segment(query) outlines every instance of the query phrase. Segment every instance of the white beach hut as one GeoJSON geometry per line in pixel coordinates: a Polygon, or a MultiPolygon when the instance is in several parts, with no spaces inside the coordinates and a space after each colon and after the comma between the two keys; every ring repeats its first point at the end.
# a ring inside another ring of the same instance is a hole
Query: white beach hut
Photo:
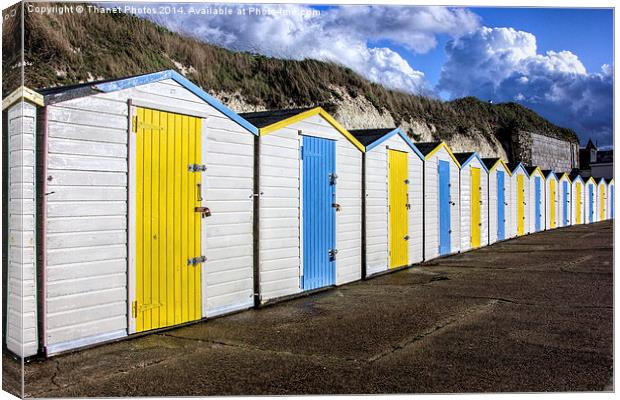
{"type": "Polygon", "coordinates": [[[597,221],[603,221],[607,219],[607,206],[608,202],[607,195],[607,183],[604,178],[600,177],[594,179],[597,185],[597,221]]]}
{"type": "MultiPolygon", "coordinates": [[[[38,113],[36,176],[37,187],[36,210],[38,270],[37,285],[30,284],[22,294],[36,300],[37,346],[30,337],[24,355],[31,355],[37,348],[45,355],[124,337],[133,333],[168,327],[253,306],[253,165],[254,141],[258,130],[177,72],[169,70],[140,76],[39,90],[43,103],[38,113]]],[[[10,127],[10,135],[24,135],[10,127]]]]}
{"type": "Polygon", "coordinates": [[[597,206],[597,191],[598,187],[593,177],[588,177],[585,181],[585,223],[593,223],[598,221],[597,206]]]}
{"type": "Polygon", "coordinates": [[[607,215],[609,219],[613,219],[614,217],[614,212],[615,204],[614,206],[615,188],[615,183],[613,178],[612,177],[608,183],[608,198],[607,215]]]}
{"type": "Polygon", "coordinates": [[[581,224],[585,223],[585,212],[586,194],[585,183],[582,177],[577,173],[571,173],[569,177],[571,181],[571,204],[570,211],[571,225],[581,224]]]}
{"type": "Polygon", "coordinates": [[[546,229],[546,202],[545,198],[546,194],[546,180],[544,175],[539,167],[533,166],[535,167],[527,167],[526,169],[529,175],[529,184],[530,188],[529,203],[529,217],[530,233],[542,231],[546,229]]]}
{"type": "Polygon", "coordinates": [[[558,191],[559,189],[558,197],[559,207],[558,222],[558,226],[564,227],[571,225],[571,182],[568,173],[563,173],[558,176],[558,191]]]}
{"type": "Polygon", "coordinates": [[[522,163],[508,164],[511,171],[512,178],[511,189],[511,203],[514,207],[511,207],[510,228],[509,230],[511,237],[520,236],[530,233],[530,225],[529,220],[530,214],[528,205],[530,193],[529,174],[525,167],[522,163]]]}
{"type": "Polygon", "coordinates": [[[365,147],[321,107],[309,109],[280,110],[240,114],[259,130],[258,165],[258,214],[255,222],[259,247],[257,269],[258,281],[255,289],[262,304],[279,298],[334,285],[339,285],[361,279],[362,251],[362,157],[365,147]]]}
{"type": "Polygon", "coordinates": [[[541,170],[545,177],[546,183],[545,188],[546,192],[545,196],[546,224],[546,229],[556,229],[559,225],[558,221],[559,219],[559,198],[558,179],[556,174],[551,170],[541,170]]]}
{"type": "Polygon", "coordinates": [[[489,215],[488,202],[488,169],[476,152],[469,152],[467,153],[454,153],[455,158],[457,159],[460,165],[460,251],[465,251],[488,245],[488,221],[489,215]]]}
{"type": "Polygon", "coordinates": [[[425,157],[424,170],[424,260],[429,260],[441,256],[458,252],[460,248],[460,231],[459,174],[460,164],[447,145],[443,142],[425,142],[415,144],[425,157]]]}
{"type": "Polygon", "coordinates": [[[485,164],[489,172],[488,177],[488,220],[489,244],[504,240],[508,238],[507,233],[511,207],[510,200],[510,193],[511,173],[506,163],[499,158],[483,158],[482,160],[485,164]]]}
{"type": "Polygon", "coordinates": [[[423,184],[422,180],[423,170],[423,156],[407,135],[398,128],[378,129],[350,130],[351,134],[365,147],[363,167],[364,183],[364,205],[363,228],[364,238],[363,277],[423,261],[423,184]]]}

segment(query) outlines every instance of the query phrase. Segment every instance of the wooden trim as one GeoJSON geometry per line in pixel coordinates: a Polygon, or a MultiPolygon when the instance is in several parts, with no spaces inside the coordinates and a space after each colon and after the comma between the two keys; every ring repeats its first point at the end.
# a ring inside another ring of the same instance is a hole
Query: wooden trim
{"type": "Polygon", "coordinates": [[[21,100],[25,100],[39,106],[44,106],[44,97],[40,94],[33,90],[25,86],[21,86],[14,91],[2,100],[2,108],[3,110],[7,108],[16,102],[21,100]]]}
{"type": "Polygon", "coordinates": [[[426,155],[425,160],[427,160],[431,157],[441,149],[443,148],[447,151],[449,155],[456,164],[459,169],[461,168],[461,165],[445,142],[441,142],[438,146],[426,155]]]}
{"type": "Polygon", "coordinates": [[[365,147],[347,130],[341,125],[329,114],[321,107],[314,108],[277,122],[259,129],[260,136],[263,136],[290,125],[319,114],[322,117],[344,136],[357,148],[363,153],[365,151],[365,147]]]}

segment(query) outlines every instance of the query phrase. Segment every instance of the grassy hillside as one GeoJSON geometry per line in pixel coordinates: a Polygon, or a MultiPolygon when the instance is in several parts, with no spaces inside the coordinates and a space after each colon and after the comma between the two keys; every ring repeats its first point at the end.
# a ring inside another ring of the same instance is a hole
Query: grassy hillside
{"type": "MultiPolygon", "coordinates": [[[[279,108],[320,105],[330,109],[340,96],[334,87],[344,88],[351,97],[364,96],[379,110],[387,109],[397,121],[416,119],[435,125],[442,139],[474,131],[487,135],[501,135],[516,129],[524,129],[577,141],[574,131],[556,126],[530,110],[514,103],[492,105],[473,98],[465,98],[447,102],[386,89],[380,85],[370,82],[351,70],[338,65],[311,60],[297,61],[276,59],[254,54],[235,52],[203,43],[167,30],[155,24],[130,15],[84,13],[80,14],[25,15],[25,85],[35,88],[72,84],[89,80],[115,78],[167,69],[177,69],[210,93],[239,93],[246,101],[267,108],[279,108]]],[[[16,71],[16,24],[6,24],[3,32],[4,46],[3,68],[5,72],[4,97],[20,83],[16,71]]]]}

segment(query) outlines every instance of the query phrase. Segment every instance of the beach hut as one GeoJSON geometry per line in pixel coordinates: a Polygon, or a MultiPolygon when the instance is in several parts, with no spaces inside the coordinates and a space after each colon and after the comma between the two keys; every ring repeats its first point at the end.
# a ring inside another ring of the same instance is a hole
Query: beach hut
{"type": "Polygon", "coordinates": [[[545,197],[546,193],[545,189],[546,183],[545,177],[540,168],[535,166],[533,167],[527,167],[526,169],[529,175],[529,185],[530,189],[529,202],[529,217],[530,233],[534,233],[540,231],[545,230],[546,224],[545,197]]]}
{"type": "Polygon", "coordinates": [[[546,230],[558,228],[559,210],[559,198],[558,179],[556,174],[551,170],[541,170],[545,177],[546,183],[545,187],[546,193],[545,197],[546,223],[546,230]]]}
{"type": "Polygon", "coordinates": [[[489,245],[507,238],[508,223],[510,214],[510,190],[511,174],[507,165],[499,158],[483,158],[482,160],[489,171],[488,178],[488,219],[489,245]]]}
{"type": "MultiPolygon", "coordinates": [[[[29,337],[26,356],[38,348],[46,355],[119,338],[132,334],[189,322],[253,306],[253,152],[257,129],[178,73],[169,70],[140,76],[39,90],[37,98],[43,102],[37,113],[37,151],[35,161],[30,155],[26,160],[36,165],[36,206],[29,202],[29,210],[36,209],[38,273],[36,286],[31,280],[22,294],[36,300],[36,310],[17,310],[18,315],[36,315],[37,324],[27,328],[37,332],[36,346],[29,337]]],[[[32,141],[11,125],[9,133],[23,137],[30,145],[32,141]]],[[[29,117],[36,115],[29,106],[29,117]]]]}
{"type": "Polygon", "coordinates": [[[607,185],[606,181],[603,177],[595,178],[597,186],[597,221],[602,221],[607,219],[607,201],[608,203],[607,194],[607,185]]]}
{"type": "Polygon", "coordinates": [[[447,145],[443,142],[424,142],[415,144],[425,158],[424,167],[424,260],[429,260],[438,257],[458,252],[460,248],[460,235],[459,174],[460,164],[447,145]]]}
{"type": "Polygon", "coordinates": [[[609,220],[614,218],[614,210],[615,204],[614,206],[615,188],[615,183],[613,178],[612,177],[608,184],[608,204],[607,208],[608,216],[609,220]]]}
{"type": "Polygon", "coordinates": [[[585,223],[591,223],[596,222],[598,217],[597,212],[597,191],[598,187],[593,177],[589,177],[585,182],[585,208],[585,223]]]}
{"type": "Polygon", "coordinates": [[[423,184],[422,180],[423,170],[423,156],[407,135],[398,128],[351,130],[352,135],[366,147],[363,161],[364,191],[364,207],[363,230],[364,236],[363,273],[364,277],[392,269],[406,266],[423,261],[423,184]]]}
{"type": "Polygon", "coordinates": [[[574,172],[569,175],[569,179],[571,180],[571,192],[570,213],[571,225],[580,224],[585,223],[585,210],[586,196],[585,183],[582,177],[578,173],[574,172]]]}
{"type": "Polygon", "coordinates": [[[511,208],[510,227],[509,231],[511,237],[520,236],[530,233],[530,225],[529,220],[530,214],[528,205],[529,201],[529,192],[530,188],[529,181],[529,174],[523,163],[512,163],[507,165],[510,168],[512,177],[511,190],[511,202],[514,206],[511,208]]]}
{"type": "Polygon", "coordinates": [[[460,251],[464,251],[488,245],[488,169],[476,152],[468,152],[466,153],[454,153],[455,158],[459,161],[460,166],[460,251]]]}
{"type": "Polygon", "coordinates": [[[259,247],[257,267],[258,277],[256,292],[261,303],[321,288],[342,284],[361,279],[362,251],[362,155],[365,147],[321,107],[307,109],[293,109],[240,114],[259,130],[258,161],[257,171],[259,181],[256,228],[259,247]]]}
{"type": "Polygon", "coordinates": [[[571,182],[568,173],[562,173],[558,178],[558,188],[559,192],[558,195],[559,207],[558,222],[558,226],[563,227],[571,225],[571,182]]]}

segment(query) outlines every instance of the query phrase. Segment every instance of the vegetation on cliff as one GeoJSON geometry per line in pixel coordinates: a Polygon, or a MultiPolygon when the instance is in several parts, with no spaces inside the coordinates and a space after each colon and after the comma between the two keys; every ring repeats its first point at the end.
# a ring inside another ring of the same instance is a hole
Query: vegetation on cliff
{"type": "MultiPolygon", "coordinates": [[[[271,58],[255,54],[229,51],[168,30],[152,22],[126,14],[97,14],[91,13],[43,14],[25,13],[24,58],[25,64],[24,85],[34,88],[73,84],[92,80],[117,78],[167,69],[176,69],[210,93],[238,94],[244,101],[266,108],[302,107],[320,105],[328,109],[334,108],[341,97],[338,87],[354,98],[362,95],[379,110],[387,110],[397,123],[406,120],[419,120],[435,126],[441,139],[449,140],[453,135],[475,132],[502,137],[515,130],[528,130],[577,142],[577,136],[572,130],[556,126],[532,111],[515,103],[491,104],[472,97],[445,102],[437,99],[409,94],[385,88],[364,78],[350,69],[335,64],[312,60],[295,61],[271,58]]],[[[20,27],[16,21],[3,24],[3,97],[20,84],[20,27]]]]}

